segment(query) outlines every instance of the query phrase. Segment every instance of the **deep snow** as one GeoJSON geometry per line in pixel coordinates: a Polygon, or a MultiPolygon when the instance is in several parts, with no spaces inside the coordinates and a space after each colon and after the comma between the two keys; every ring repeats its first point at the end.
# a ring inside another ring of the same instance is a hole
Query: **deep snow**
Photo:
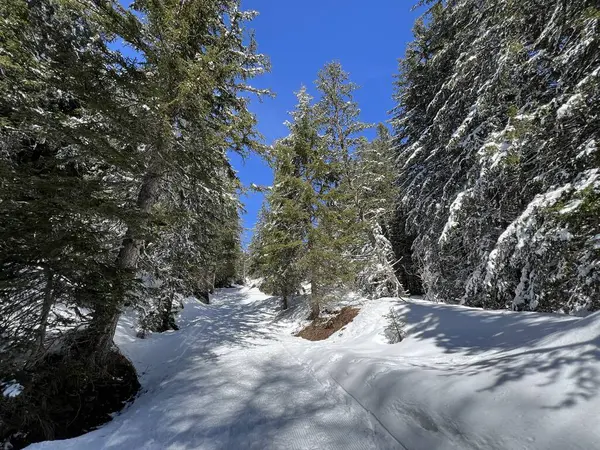
{"type": "Polygon", "coordinates": [[[598,313],[585,318],[517,312],[488,311],[412,300],[403,305],[392,299],[376,301],[365,308],[343,334],[319,349],[304,346],[299,356],[321,377],[334,380],[376,416],[387,429],[409,449],[538,449],[543,450],[600,449],[600,429],[598,425],[600,406],[600,317],[598,313]],[[399,344],[383,345],[381,317],[390,307],[394,308],[397,316],[405,321],[408,337],[399,344]]]}
{"type": "Polygon", "coordinates": [[[278,301],[251,288],[221,290],[209,306],[188,299],[179,320],[180,330],[137,340],[131,318],[125,317],[120,324],[116,341],[140,371],[143,393],[108,425],[76,439],[35,444],[30,449],[334,449],[557,449],[600,449],[600,430],[597,426],[600,382],[600,314],[585,318],[478,310],[464,307],[433,304],[417,300],[383,299],[367,302],[354,322],[325,342],[307,342],[291,334],[301,326],[302,308],[280,314],[278,301]],[[407,339],[391,346],[384,341],[385,316],[391,307],[406,324],[407,339]]]}

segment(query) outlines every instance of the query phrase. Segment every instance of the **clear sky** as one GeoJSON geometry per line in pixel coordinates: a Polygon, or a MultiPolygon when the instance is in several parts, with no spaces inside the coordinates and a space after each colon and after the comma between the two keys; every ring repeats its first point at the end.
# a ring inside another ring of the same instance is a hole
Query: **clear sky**
{"type": "MultiPolygon", "coordinates": [[[[254,29],[260,52],[269,56],[272,67],[271,72],[254,80],[252,84],[258,87],[268,87],[276,93],[276,99],[265,99],[263,103],[254,102],[251,109],[257,114],[259,131],[263,134],[267,143],[286,135],[288,130],[283,124],[296,102],[295,93],[303,83],[314,93],[313,82],[316,78],[318,70],[327,62],[337,59],[351,76],[352,81],[361,86],[356,98],[362,111],[362,121],[373,123],[387,121],[387,113],[394,105],[391,98],[393,91],[393,75],[397,73],[397,60],[404,55],[405,46],[412,38],[411,30],[418,13],[410,11],[415,2],[408,0],[242,0],[242,8],[257,10],[260,14],[249,26],[254,29]]],[[[233,156],[233,163],[243,184],[271,185],[272,179],[271,169],[258,157],[252,156],[243,161],[237,156],[233,156]]],[[[243,216],[244,227],[251,229],[255,224],[257,215],[262,203],[262,195],[254,193],[243,198],[247,212],[243,216]]],[[[247,243],[252,231],[247,231],[243,240],[247,243]]]]}

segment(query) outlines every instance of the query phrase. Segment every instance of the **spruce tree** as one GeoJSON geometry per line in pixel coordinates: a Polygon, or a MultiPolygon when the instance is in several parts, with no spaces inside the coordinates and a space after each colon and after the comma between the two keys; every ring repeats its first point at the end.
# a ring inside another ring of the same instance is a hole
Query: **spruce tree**
{"type": "Polygon", "coordinates": [[[272,148],[269,154],[270,163],[274,173],[274,183],[266,198],[267,206],[262,212],[258,229],[251,246],[253,257],[253,271],[264,280],[266,287],[282,297],[282,306],[286,310],[289,297],[299,291],[301,284],[306,278],[307,268],[303,264],[309,250],[306,244],[314,219],[313,211],[316,197],[313,188],[314,175],[310,172],[311,164],[316,163],[317,151],[320,140],[318,136],[313,105],[304,87],[297,93],[298,103],[295,110],[291,113],[293,121],[287,123],[290,133],[287,137],[277,142],[272,148]]]}
{"type": "Polygon", "coordinates": [[[394,251],[390,239],[390,231],[397,195],[395,157],[392,146],[392,137],[387,127],[380,123],[377,127],[377,136],[373,141],[363,143],[357,150],[354,182],[357,187],[356,202],[360,219],[363,224],[363,232],[361,238],[361,248],[358,257],[362,268],[358,274],[358,287],[362,293],[372,298],[387,297],[396,297],[404,290],[396,275],[396,261],[394,251]]]}
{"type": "Polygon", "coordinates": [[[368,296],[398,295],[402,288],[394,272],[394,255],[388,238],[390,217],[395,195],[394,157],[389,131],[380,125],[378,137],[370,144],[362,134],[369,126],[360,121],[360,111],[353,97],[357,88],[339,63],[330,63],[319,72],[316,86],[321,98],[314,106],[304,87],[298,94],[298,104],[288,125],[291,133],[273,146],[270,155],[275,176],[273,186],[268,194],[251,247],[254,274],[262,278],[267,289],[282,296],[285,306],[288,296],[298,290],[303,279],[311,285],[310,300],[311,318],[318,319],[323,305],[345,291],[358,287],[368,296]]]}
{"type": "MultiPolygon", "coordinates": [[[[226,151],[230,148],[240,151],[253,144],[254,117],[247,111],[247,99],[239,94],[249,89],[244,82],[262,71],[263,58],[255,53],[254,41],[245,42],[243,23],[253,15],[239,10],[239,1],[226,0],[208,3],[197,0],[183,3],[176,1],[161,3],[140,0],[133,4],[134,10],[146,20],[140,21],[137,16],[127,15],[129,21],[136,17],[135,27],[124,23],[136,33],[122,35],[126,42],[143,55],[145,80],[143,84],[145,104],[148,110],[148,141],[144,171],[133,208],[141,217],[129,222],[115,266],[119,280],[135,277],[143,247],[154,216],[160,208],[167,183],[174,181],[178,187],[192,179],[189,195],[200,196],[206,191],[218,196],[222,191],[220,169],[226,167],[226,151]]],[[[125,301],[125,288],[116,282],[113,298],[99,304],[89,329],[94,343],[94,354],[101,357],[110,347],[121,307],[125,301]]]]}
{"type": "Polygon", "coordinates": [[[0,210],[1,279],[0,284],[0,330],[3,334],[3,363],[21,365],[43,352],[48,328],[56,335],[54,303],[58,302],[74,311],[83,306],[91,315],[76,318],[88,323],[84,336],[71,340],[77,351],[72,353],[101,363],[108,353],[121,308],[138,303],[149,273],[174,291],[190,292],[192,285],[231,279],[239,244],[237,181],[227,162],[227,150],[242,151],[255,146],[254,119],[247,109],[246,81],[262,71],[264,58],[256,54],[254,41],[246,40],[243,25],[253,14],[240,11],[238,1],[207,2],[134,2],[131,12],[116,2],[26,1],[12,0],[2,6],[6,19],[0,28],[2,43],[2,90],[15,93],[1,98],[0,181],[2,188],[0,210]],[[135,58],[112,49],[115,40],[134,49],[135,58]]]}
{"type": "Polygon", "coordinates": [[[314,188],[317,195],[314,210],[315,225],[309,234],[308,245],[310,250],[307,256],[307,266],[311,268],[311,295],[313,307],[312,315],[316,317],[319,313],[320,305],[338,290],[352,288],[359,266],[359,261],[356,257],[360,247],[360,240],[365,228],[359,211],[358,196],[359,189],[356,183],[356,149],[365,142],[362,132],[370,126],[359,121],[360,111],[353,95],[358,88],[351,80],[338,61],[326,64],[319,74],[315,84],[320,97],[315,107],[316,118],[322,140],[318,154],[313,163],[315,176],[314,181],[314,188]]]}
{"type": "Polygon", "coordinates": [[[488,307],[570,312],[598,308],[597,237],[597,194],[600,188],[595,174],[598,164],[598,110],[599,16],[597,3],[592,0],[551,2],[528,0],[522,2],[461,0],[434,3],[415,27],[415,37],[400,65],[394,125],[398,152],[400,192],[395,237],[401,243],[397,248],[412,247],[412,256],[430,298],[488,307]]]}
{"type": "Polygon", "coordinates": [[[1,359],[9,365],[15,356],[18,365],[38,360],[43,352],[48,327],[56,325],[57,317],[50,312],[57,301],[75,309],[82,306],[94,307],[94,292],[110,290],[110,265],[115,256],[112,244],[120,233],[116,225],[122,216],[119,205],[126,201],[129,191],[129,182],[141,158],[134,150],[139,143],[134,137],[142,131],[130,103],[130,81],[122,74],[131,69],[131,64],[118,53],[109,50],[98,23],[80,14],[80,10],[69,5],[43,1],[29,3],[18,0],[3,4],[3,17],[8,17],[1,28],[2,49],[2,91],[11,93],[1,99],[0,170],[1,195],[0,206],[0,327],[8,354],[1,359]],[[79,27],[70,26],[77,20],[79,27]]]}

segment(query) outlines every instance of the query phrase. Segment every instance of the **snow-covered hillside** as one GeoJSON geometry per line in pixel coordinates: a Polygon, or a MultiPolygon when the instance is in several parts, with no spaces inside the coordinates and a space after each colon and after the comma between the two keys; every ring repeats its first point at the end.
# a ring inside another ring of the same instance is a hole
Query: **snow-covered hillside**
{"type": "Polygon", "coordinates": [[[140,340],[134,337],[133,324],[122,319],[118,335],[119,345],[133,361],[141,375],[143,390],[138,399],[106,426],[84,436],[67,441],[36,444],[30,449],[371,449],[600,449],[600,431],[597,427],[600,380],[600,314],[584,318],[477,310],[412,300],[406,303],[394,298],[365,302],[357,319],[325,342],[308,342],[290,334],[300,326],[299,314],[278,312],[279,302],[253,289],[241,288],[221,290],[209,306],[189,300],[179,320],[180,330],[140,340]],[[395,345],[387,344],[383,330],[391,307],[406,324],[407,338],[395,345]]]}

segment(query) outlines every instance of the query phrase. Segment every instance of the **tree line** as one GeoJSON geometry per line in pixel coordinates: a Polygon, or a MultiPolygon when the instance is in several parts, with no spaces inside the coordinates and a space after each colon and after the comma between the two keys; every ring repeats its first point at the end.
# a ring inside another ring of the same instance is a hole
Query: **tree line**
{"type": "Polygon", "coordinates": [[[600,308],[600,145],[600,10],[595,0],[564,0],[553,2],[541,0],[458,0],[454,1],[428,1],[429,8],[414,26],[414,40],[408,47],[396,80],[396,107],[392,121],[397,157],[397,176],[399,192],[393,242],[398,254],[417,275],[428,298],[482,307],[567,313],[600,308]]]}
{"type": "Polygon", "coordinates": [[[409,44],[395,79],[395,106],[391,117],[392,135],[382,126],[376,139],[368,143],[352,94],[356,88],[337,63],[327,65],[317,77],[318,100],[313,105],[304,87],[298,94],[298,104],[291,117],[289,136],[276,142],[269,153],[275,176],[251,248],[255,274],[263,279],[266,288],[285,297],[301,291],[302,282],[310,283],[313,316],[317,316],[320,304],[341,289],[357,289],[368,295],[382,296],[407,291],[433,300],[490,308],[572,313],[600,308],[600,151],[598,146],[600,126],[600,11],[594,0],[541,1],[423,0],[424,13],[414,25],[414,40],[409,44]]]}

